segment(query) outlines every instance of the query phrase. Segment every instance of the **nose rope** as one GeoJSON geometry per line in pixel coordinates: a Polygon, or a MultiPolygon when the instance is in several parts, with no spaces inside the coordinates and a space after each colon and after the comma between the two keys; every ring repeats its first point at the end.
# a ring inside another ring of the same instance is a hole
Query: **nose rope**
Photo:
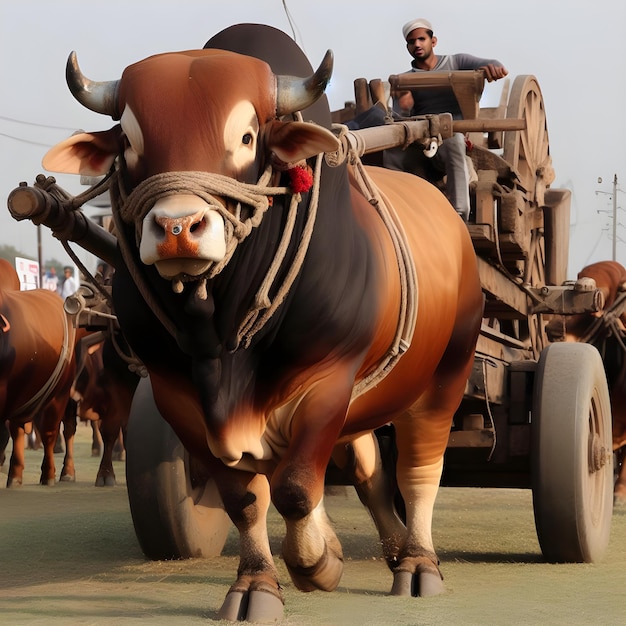
{"type": "Polygon", "coordinates": [[[226,255],[221,261],[212,265],[206,277],[211,279],[222,270],[231,258],[236,248],[261,222],[270,205],[270,197],[291,193],[290,187],[268,187],[267,184],[274,173],[270,165],[264,172],[256,185],[243,183],[222,175],[198,171],[161,173],[148,178],[137,186],[130,195],[126,196],[123,189],[119,189],[119,209],[122,220],[128,224],[134,224],[137,245],[139,245],[143,220],[159,199],[182,193],[193,194],[204,200],[210,209],[219,213],[225,221],[226,255]],[[234,214],[230,211],[218,200],[217,196],[233,200],[237,203],[234,214]],[[252,207],[251,214],[246,219],[241,220],[241,205],[252,207]]]}
{"type": "MultiPolygon", "coordinates": [[[[124,222],[135,226],[135,236],[139,246],[143,220],[150,210],[160,198],[180,193],[191,193],[205,200],[211,209],[217,211],[225,221],[226,254],[222,260],[212,264],[202,277],[186,277],[187,281],[197,281],[197,293],[200,298],[207,298],[206,281],[219,274],[229,261],[238,245],[260,224],[273,196],[291,194],[291,200],[286,222],[276,254],[247,314],[238,329],[236,350],[239,346],[248,347],[257,333],[263,328],[286,297],[303,264],[312,234],[317,212],[322,159],[318,155],[306,223],[300,239],[294,260],[273,299],[268,296],[283,262],[293,234],[301,193],[294,193],[290,187],[267,187],[275,172],[271,165],[266,168],[256,185],[243,183],[221,175],[204,172],[172,172],[159,174],[146,179],[127,195],[123,187],[122,176],[117,175],[118,185],[112,185],[111,199],[114,211],[124,222]],[[236,201],[237,205],[233,215],[215,196],[236,201]],[[250,216],[241,221],[241,205],[252,207],[250,216]]],[[[138,271],[133,273],[134,279],[143,296],[154,306],[154,302],[138,271]]],[[[169,331],[174,335],[174,326],[159,306],[157,316],[169,331]]],[[[120,248],[128,266],[134,265],[130,254],[125,253],[125,244],[120,240],[120,248]]],[[[175,279],[172,285],[175,293],[183,290],[182,279],[175,279]]],[[[118,233],[118,240],[122,237],[122,233],[118,233]]]]}

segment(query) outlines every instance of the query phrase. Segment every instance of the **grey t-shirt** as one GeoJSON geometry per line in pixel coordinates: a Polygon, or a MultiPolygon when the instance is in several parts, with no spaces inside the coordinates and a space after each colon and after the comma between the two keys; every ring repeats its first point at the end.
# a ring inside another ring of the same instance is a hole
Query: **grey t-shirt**
{"type": "MultiPolygon", "coordinates": [[[[411,116],[420,115],[450,113],[454,119],[462,119],[462,114],[458,103],[451,88],[446,87],[411,90],[415,102],[410,114],[411,116]]],[[[498,60],[480,58],[467,54],[460,53],[456,54],[439,56],[436,66],[431,70],[423,70],[413,67],[409,72],[442,71],[474,70],[489,64],[503,66],[498,60]]],[[[394,110],[397,105],[394,101],[394,110]]]]}

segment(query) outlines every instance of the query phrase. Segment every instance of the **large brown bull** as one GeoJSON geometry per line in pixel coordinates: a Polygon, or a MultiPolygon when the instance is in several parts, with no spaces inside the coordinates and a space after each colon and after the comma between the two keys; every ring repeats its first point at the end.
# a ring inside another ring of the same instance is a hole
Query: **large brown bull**
{"type": "MultiPolygon", "coordinates": [[[[0,421],[8,420],[13,446],[6,486],[14,486],[22,484],[24,464],[25,425],[36,418],[44,450],[40,480],[41,484],[55,484],[54,446],[61,422],[65,419],[75,367],[73,358],[75,331],[63,308],[63,301],[56,293],[42,289],[20,291],[18,276],[11,264],[0,258],[0,421]]],[[[74,468],[67,442],[72,433],[70,420],[65,422],[66,454],[60,479],[74,478],[74,468]]]]}
{"type": "MultiPolygon", "coordinates": [[[[602,355],[610,391],[613,435],[613,451],[621,451],[626,445],[626,270],[620,263],[613,261],[602,261],[587,266],[578,273],[577,280],[581,282],[593,280],[602,294],[604,303],[602,310],[593,313],[554,317],[547,326],[548,335],[551,341],[582,341],[595,345],[602,355]]],[[[615,501],[626,502],[626,463],[622,462],[614,488],[615,501]]]]}
{"type": "MultiPolygon", "coordinates": [[[[296,587],[304,591],[337,587],[344,567],[341,546],[326,515],[323,500],[325,472],[332,454],[352,477],[379,530],[383,552],[394,578],[394,595],[430,595],[444,591],[431,535],[431,519],[453,415],[463,396],[482,316],[482,295],[473,248],[466,227],[442,194],[427,182],[407,174],[371,168],[365,172],[376,193],[370,194],[356,181],[357,168],[344,162],[330,168],[322,157],[339,149],[338,139],[324,126],[330,119],[327,104],[320,125],[290,118],[319,100],[331,75],[331,54],[309,78],[294,78],[291,64],[304,55],[282,34],[273,30],[272,63],[217,48],[155,55],[128,67],[118,81],[97,84],[83,77],[72,55],[67,68],[71,91],[85,106],[121,121],[108,131],[77,134],[53,148],[43,160],[47,170],[102,176],[115,167],[114,213],[124,264],[116,269],[113,288],[114,306],[125,336],[148,369],[156,405],[190,453],[214,477],[227,512],[241,534],[238,575],[219,612],[224,619],[274,620],[282,615],[282,595],[267,536],[266,515],[271,500],[286,522],[283,557],[296,587]],[[397,481],[406,505],[406,526],[395,512],[372,430],[392,422],[398,444],[397,481]],[[396,231],[385,222],[383,205],[401,227],[396,231]]],[[[255,37],[254,27],[242,38],[248,45],[255,37]]]]}

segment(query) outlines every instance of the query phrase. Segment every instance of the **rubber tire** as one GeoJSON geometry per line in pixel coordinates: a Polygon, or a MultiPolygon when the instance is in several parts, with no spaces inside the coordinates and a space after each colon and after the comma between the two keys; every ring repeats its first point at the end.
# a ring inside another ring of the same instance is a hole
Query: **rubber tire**
{"type": "Polygon", "coordinates": [[[221,552],[232,524],[226,513],[214,482],[205,478],[195,482],[193,488],[188,454],[169,424],[162,418],[154,402],[149,379],[141,379],[132,402],[126,438],[126,476],[130,510],[136,534],[143,553],[150,559],[157,560],[218,556],[221,552]]]}
{"type": "Polygon", "coordinates": [[[555,343],[546,347],[540,355],[534,381],[531,435],[531,474],[535,523],[539,541],[544,557],[550,562],[598,562],[603,556],[609,541],[613,501],[613,464],[610,399],[602,360],[596,348],[586,343],[555,343]]]}

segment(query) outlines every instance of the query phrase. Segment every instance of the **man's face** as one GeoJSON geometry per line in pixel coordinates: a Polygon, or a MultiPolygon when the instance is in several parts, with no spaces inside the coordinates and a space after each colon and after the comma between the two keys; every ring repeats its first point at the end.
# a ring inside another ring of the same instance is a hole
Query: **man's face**
{"type": "Polygon", "coordinates": [[[427,30],[423,28],[417,28],[409,33],[406,40],[407,42],[407,49],[413,58],[420,60],[428,59],[432,54],[437,41],[436,37],[430,37],[427,30]]]}

